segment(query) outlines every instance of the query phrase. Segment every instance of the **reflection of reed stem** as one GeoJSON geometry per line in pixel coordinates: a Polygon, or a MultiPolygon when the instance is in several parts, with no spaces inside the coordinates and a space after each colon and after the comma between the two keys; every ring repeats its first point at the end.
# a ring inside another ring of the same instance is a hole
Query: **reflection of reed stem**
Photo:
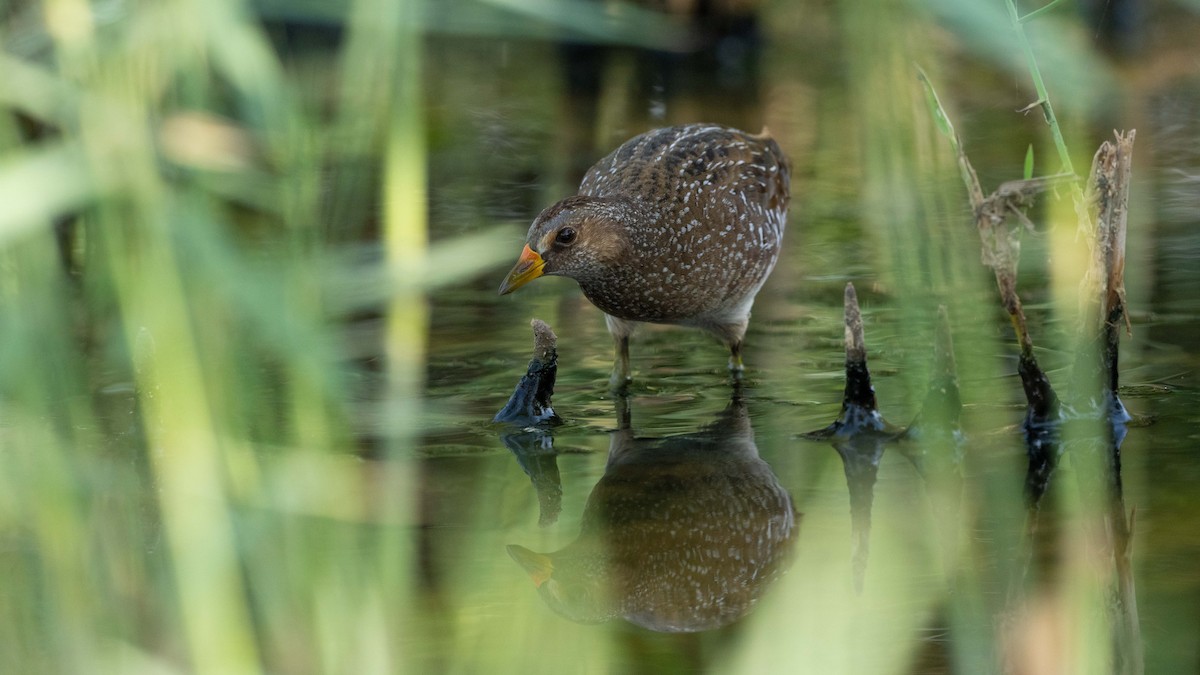
{"type": "Polygon", "coordinates": [[[1098,332],[1098,349],[1080,349],[1093,360],[1093,365],[1082,367],[1087,372],[1094,372],[1097,361],[1102,379],[1099,412],[1107,417],[1106,432],[1111,435],[1106,465],[1109,507],[1104,519],[1108,545],[1111,549],[1115,568],[1115,604],[1112,617],[1116,647],[1116,672],[1126,675],[1140,675],[1144,670],[1144,649],[1141,637],[1132,562],[1133,514],[1127,515],[1122,493],[1120,447],[1123,432],[1120,428],[1129,418],[1118,396],[1118,361],[1120,325],[1128,326],[1125,298],[1124,275],[1127,213],[1134,131],[1125,134],[1117,133],[1115,143],[1103,143],[1094,158],[1088,185],[1088,203],[1095,206],[1095,236],[1092,263],[1084,284],[1084,299],[1088,304],[1087,319],[1081,325],[1081,344],[1086,346],[1098,332]]]}

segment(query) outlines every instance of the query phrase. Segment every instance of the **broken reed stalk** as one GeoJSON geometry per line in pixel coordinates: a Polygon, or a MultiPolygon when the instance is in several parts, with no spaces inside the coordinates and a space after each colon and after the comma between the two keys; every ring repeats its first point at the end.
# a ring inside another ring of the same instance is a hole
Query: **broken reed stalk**
{"type": "Polygon", "coordinates": [[[976,173],[966,154],[961,141],[942,105],[932,84],[922,69],[918,69],[918,77],[924,86],[930,110],[939,129],[949,140],[955,152],[961,177],[967,189],[981,243],[981,258],[983,263],[993,270],[1002,303],[1013,327],[1020,349],[1019,371],[1029,407],[1026,426],[1047,421],[1057,416],[1058,399],[1048,379],[1038,364],[1033,352],[1033,343],[1016,287],[1017,271],[1020,253],[1019,228],[1030,224],[1025,212],[1036,195],[1061,183],[1075,180],[1071,173],[1003,183],[996,191],[985,197],[976,173]],[[1014,216],[1015,225],[1007,225],[1009,216],[1014,216]]]}
{"type": "Polygon", "coordinates": [[[1138,675],[1144,671],[1144,647],[1141,639],[1132,563],[1134,513],[1126,514],[1120,475],[1120,427],[1130,419],[1118,395],[1118,356],[1121,325],[1130,331],[1124,284],[1125,250],[1133,146],[1136,130],[1125,133],[1115,132],[1115,142],[1104,142],[1094,156],[1086,193],[1091,221],[1080,225],[1095,230],[1088,240],[1092,248],[1092,262],[1083,283],[1083,298],[1088,304],[1081,327],[1080,345],[1099,342],[1095,351],[1081,347],[1079,351],[1087,361],[1076,363],[1076,369],[1092,375],[1099,366],[1102,391],[1099,400],[1092,403],[1106,418],[1111,436],[1109,464],[1109,505],[1105,526],[1113,553],[1116,573],[1115,601],[1117,673],[1138,675]]]}
{"type": "Polygon", "coordinates": [[[864,331],[861,313],[853,283],[847,283],[844,293],[845,365],[847,376],[844,398],[844,405],[853,404],[874,412],[877,407],[874,391],[867,366],[864,331]]]}
{"type": "Polygon", "coordinates": [[[539,503],[539,525],[548,526],[556,522],[561,510],[562,486],[556,459],[553,436],[548,432],[548,427],[562,422],[551,406],[557,371],[557,337],[547,323],[535,318],[531,322],[534,340],[532,357],[528,365],[526,374],[521,378],[504,408],[495,415],[493,422],[524,428],[519,431],[506,433],[501,436],[503,442],[516,457],[521,468],[530,478],[535,488],[539,503]]]}
{"type": "MultiPolygon", "coordinates": [[[[961,408],[948,316],[945,307],[939,307],[939,322],[935,340],[935,362],[924,407],[907,430],[901,430],[888,423],[880,414],[868,367],[863,320],[853,283],[847,283],[844,294],[844,331],[846,380],[841,411],[837,419],[825,428],[805,434],[805,438],[830,440],[841,458],[849,492],[853,538],[852,555],[852,573],[855,591],[862,593],[868,561],[873,500],[880,460],[887,444],[905,438],[916,441],[917,448],[902,446],[901,451],[914,465],[923,478],[927,475],[927,448],[941,445],[942,441],[933,439],[957,438],[959,416],[961,408]]],[[[944,475],[947,460],[954,465],[957,456],[935,456],[934,471],[944,475]]],[[[940,503],[957,506],[957,499],[943,498],[940,503]]],[[[956,508],[946,511],[957,513],[956,508]]]]}
{"type": "Polygon", "coordinates": [[[527,369],[504,408],[495,415],[493,422],[523,425],[550,424],[558,423],[560,419],[551,406],[557,371],[556,335],[545,321],[535,318],[531,322],[534,338],[533,356],[527,369]]]}
{"type": "Polygon", "coordinates": [[[1127,332],[1131,332],[1126,306],[1124,276],[1129,187],[1131,180],[1133,146],[1136,130],[1123,134],[1115,131],[1115,142],[1104,141],[1094,156],[1087,188],[1088,220],[1079,226],[1092,234],[1088,239],[1092,254],[1092,262],[1082,285],[1082,297],[1087,304],[1081,329],[1080,343],[1085,345],[1093,335],[1099,337],[1102,375],[1112,421],[1127,421],[1128,417],[1117,396],[1118,376],[1119,325],[1123,324],[1127,332]]]}
{"type": "Polygon", "coordinates": [[[894,434],[896,430],[884,419],[878,411],[876,398],[868,366],[862,317],[853,283],[847,283],[844,293],[845,369],[846,377],[841,414],[823,433],[827,436],[850,437],[860,434],[894,434]]]}
{"type": "Polygon", "coordinates": [[[863,323],[855,289],[852,283],[847,283],[844,294],[845,358],[845,370],[846,378],[841,411],[837,419],[825,428],[803,434],[807,439],[845,439],[861,435],[881,434],[885,436],[895,436],[898,432],[879,413],[867,361],[863,323]]]}
{"type": "MultiPolygon", "coordinates": [[[[1081,326],[1081,347],[1098,340],[1099,350],[1079,349],[1084,360],[1076,362],[1077,375],[1091,374],[1098,365],[1102,375],[1102,400],[1098,406],[1109,425],[1109,509],[1104,519],[1116,570],[1114,621],[1117,672],[1133,675],[1144,673],[1144,647],[1141,639],[1132,566],[1133,515],[1126,516],[1121,487],[1119,450],[1124,424],[1130,419],[1118,397],[1118,370],[1119,324],[1129,327],[1124,286],[1125,247],[1132,151],[1135,132],[1116,133],[1116,143],[1103,142],[1095,157],[1085,193],[1072,184],[1080,230],[1088,233],[1093,256],[1091,268],[1084,280],[1081,297],[1088,303],[1081,326]]],[[[1021,350],[1019,369],[1028,404],[1025,429],[1030,462],[1025,484],[1033,506],[1037,505],[1048,483],[1060,448],[1055,428],[1061,419],[1057,398],[1044,372],[1037,365],[1016,287],[1016,274],[1019,255],[1019,226],[1029,223],[1024,213],[1035,195],[1064,180],[1075,181],[1071,174],[1008,182],[984,198],[975,172],[926,75],[919,73],[935,120],[955,150],[961,174],[969,194],[981,240],[983,262],[994,270],[1002,301],[1014,327],[1021,350]],[[1017,226],[1005,226],[1009,216],[1014,216],[1017,226]]],[[[1036,512],[1030,512],[1029,534],[1036,528],[1036,512]]],[[[1088,385],[1078,391],[1093,392],[1088,385]]],[[[1043,101],[1043,109],[1049,111],[1048,101],[1043,101]]]]}
{"type": "Polygon", "coordinates": [[[836,421],[825,430],[842,460],[850,498],[852,539],[852,577],[856,593],[862,593],[868,560],[874,487],[882,454],[889,436],[889,426],[878,411],[876,398],[867,363],[864,326],[855,288],[852,283],[847,283],[844,292],[844,335],[846,380],[841,413],[836,421]]]}

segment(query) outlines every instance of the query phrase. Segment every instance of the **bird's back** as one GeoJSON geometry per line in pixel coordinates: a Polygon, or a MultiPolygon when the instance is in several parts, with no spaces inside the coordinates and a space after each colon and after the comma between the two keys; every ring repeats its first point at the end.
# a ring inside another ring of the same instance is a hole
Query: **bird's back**
{"type": "Polygon", "coordinates": [[[584,177],[578,193],[593,196],[628,195],[651,201],[668,210],[698,202],[701,206],[718,205],[727,198],[735,211],[746,211],[749,219],[757,212],[761,219],[781,232],[789,198],[789,163],[778,144],[768,134],[754,135],[726,127],[696,124],[657,129],[631,139],[595,164],[584,177]]]}

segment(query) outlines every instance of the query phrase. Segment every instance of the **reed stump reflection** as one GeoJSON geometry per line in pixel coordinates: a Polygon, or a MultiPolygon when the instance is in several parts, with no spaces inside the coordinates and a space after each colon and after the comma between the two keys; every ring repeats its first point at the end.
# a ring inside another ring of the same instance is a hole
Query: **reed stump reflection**
{"type": "Polygon", "coordinates": [[[657,439],[634,438],[627,399],[618,399],[619,428],[612,436],[605,472],[587,500],[578,537],[565,547],[551,553],[540,553],[512,544],[508,553],[528,572],[546,605],[564,617],[582,623],[596,623],[619,618],[657,632],[696,632],[724,627],[746,615],[788,566],[798,529],[798,516],[791,498],[766,462],[759,457],[745,404],[738,393],[716,420],[696,433],[657,439]]]}

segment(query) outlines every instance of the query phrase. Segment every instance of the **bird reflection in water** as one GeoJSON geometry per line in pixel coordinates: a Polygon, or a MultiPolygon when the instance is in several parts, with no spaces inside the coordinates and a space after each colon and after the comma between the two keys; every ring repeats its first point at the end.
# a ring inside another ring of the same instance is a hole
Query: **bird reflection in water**
{"type": "Polygon", "coordinates": [[[798,518],[791,497],[758,453],[744,401],[736,390],[732,401],[716,420],[696,433],[657,439],[634,438],[627,398],[618,398],[619,429],[612,435],[605,473],[587,499],[578,538],[558,551],[543,554],[512,544],[508,553],[528,572],[546,605],[564,617],[582,623],[597,623],[617,618],[660,632],[693,632],[721,628],[745,616],[787,567],[798,530],[798,518]]]}

